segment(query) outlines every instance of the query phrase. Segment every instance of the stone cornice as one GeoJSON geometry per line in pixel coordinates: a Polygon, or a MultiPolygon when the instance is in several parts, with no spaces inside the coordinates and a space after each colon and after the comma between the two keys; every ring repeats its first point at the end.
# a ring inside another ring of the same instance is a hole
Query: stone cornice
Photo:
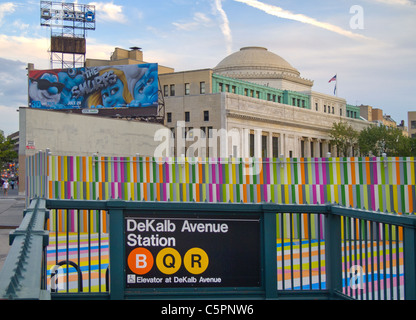
{"type": "Polygon", "coordinates": [[[320,130],[328,134],[332,127],[324,128],[320,125],[313,125],[309,122],[305,122],[297,123],[297,122],[281,120],[269,118],[265,118],[254,115],[237,113],[231,110],[227,110],[226,115],[230,118],[240,119],[243,120],[254,121],[273,124],[282,125],[289,127],[294,127],[303,129],[320,130]]]}
{"type": "Polygon", "coordinates": [[[220,73],[218,74],[223,75],[231,78],[242,79],[242,80],[247,79],[253,80],[258,79],[272,79],[286,80],[302,84],[304,85],[313,86],[313,80],[311,80],[291,75],[286,73],[264,72],[255,72],[245,73],[247,72],[241,73],[243,72],[237,73],[232,73],[226,72],[228,73],[220,73]]]}

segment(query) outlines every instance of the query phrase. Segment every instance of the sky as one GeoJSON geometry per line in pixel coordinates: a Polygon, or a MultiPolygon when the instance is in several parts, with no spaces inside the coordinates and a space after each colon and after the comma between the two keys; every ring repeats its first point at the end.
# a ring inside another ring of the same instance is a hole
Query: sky
{"type": "MultiPolygon", "coordinates": [[[[96,29],[87,32],[87,58],[109,59],[115,47],[127,49],[134,46],[142,48],[145,61],[171,67],[178,71],[213,68],[226,56],[246,46],[261,46],[282,57],[301,72],[301,77],[314,81],[313,91],[333,95],[335,82],[328,82],[336,73],[338,95],[353,105],[369,105],[381,109],[398,123],[404,120],[407,126],[407,111],[416,111],[416,0],[316,0],[312,1],[296,0],[120,0],[90,2],[86,1],[75,1],[80,4],[94,4],[96,9],[96,29]]],[[[19,130],[18,106],[27,106],[27,63],[34,63],[36,69],[50,69],[50,28],[40,25],[40,1],[24,0],[10,2],[0,0],[0,129],[7,135],[19,130]]]]}

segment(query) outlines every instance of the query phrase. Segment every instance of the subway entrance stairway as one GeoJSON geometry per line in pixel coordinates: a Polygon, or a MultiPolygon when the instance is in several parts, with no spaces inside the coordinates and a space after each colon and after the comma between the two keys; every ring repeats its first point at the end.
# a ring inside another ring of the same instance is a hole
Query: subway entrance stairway
{"type": "Polygon", "coordinates": [[[10,234],[11,248],[0,274],[0,294],[3,299],[118,299],[288,299],[415,300],[416,296],[415,265],[416,218],[412,215],[389,214],[349,208],[337,205],[280,205],[267,203],[255,204],[189,203],[165,202],[55,200],[37,198],[32,200],[19,227],[10,234]],[[49,220],[59,221],[51,217],[58,214],[63,218],[77,217],[77,227],[84,218],[88,228],[55,232],[44,229],[49,220]],[[139,235],[175,238],[175,243],[153,246],[131,241],[139,235]],[[250,259],[251,263],[242,268],[240,259],[250,259]],[[96,214],[104,215],[106,219],[93,220],[96,214]],[[103,228],[103,221],[108,225],[103,228]]]}

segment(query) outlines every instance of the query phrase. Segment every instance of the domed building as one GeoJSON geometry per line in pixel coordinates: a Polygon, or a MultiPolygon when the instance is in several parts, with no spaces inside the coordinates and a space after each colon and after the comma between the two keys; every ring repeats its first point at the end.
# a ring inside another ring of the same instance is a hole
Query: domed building
{"type": "Polygon", "coordinates": [[[285,59],[263,47],[244,47],[221,60],[214,68],[159,74],[159,78],[165,104],[165,124],[171,131],[175,139],[166,155],[198,157],[282,157],[319,157],[326,156],[328,152],[337,154],[336,150],[331,144],[329,132],[334,122],[346,121],[359,131],[369,125],[359,118],[359,108],[347,104],[345,99],[313,91],[313,81],[301,77],[301,73],[285,59]]]}
{"type": "Polygon", "coordinates": [[[314,82],[300,77],[300,72],[287,61],[278,55],[273,53],[262,47],[245,47],[223,59],[213,70],[217,74],[237,79],[249,81],[254,83],[279,89],[290,90],[304,92],[310,92],[314,82]]]}

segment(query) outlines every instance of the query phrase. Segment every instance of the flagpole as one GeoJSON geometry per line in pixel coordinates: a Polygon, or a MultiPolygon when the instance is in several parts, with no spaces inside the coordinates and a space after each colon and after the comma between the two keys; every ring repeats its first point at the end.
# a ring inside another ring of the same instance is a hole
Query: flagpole
{"type": "Polygon", "coordinates": [[[335,81],[335,85],[334,92],[333,94],[337,96],[338,96],[337,81],[338,81],[337,77],[337,73],[336,75],[332,77],[329,81],[330,82],[335,81]]]}
{"type": "Polygon", "coordinates": [[[338,76],[336,73],[336,97],[338,97],[338,76]]]}

